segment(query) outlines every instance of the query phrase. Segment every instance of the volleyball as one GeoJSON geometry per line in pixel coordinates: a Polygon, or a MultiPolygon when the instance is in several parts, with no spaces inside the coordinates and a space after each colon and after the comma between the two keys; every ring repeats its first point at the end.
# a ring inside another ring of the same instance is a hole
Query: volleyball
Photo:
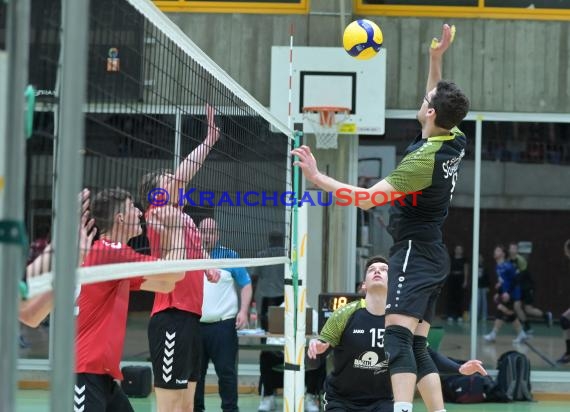
{"type": "Polygon", "coordinates": [[[372,58],[379,52],[383,42],[383,35],[381,29],[373,21],[362,19],[350,23],[345,29],[343,36],[343,45],[346,52],[351,56],[361,60],[366,60],[372,58]]]}

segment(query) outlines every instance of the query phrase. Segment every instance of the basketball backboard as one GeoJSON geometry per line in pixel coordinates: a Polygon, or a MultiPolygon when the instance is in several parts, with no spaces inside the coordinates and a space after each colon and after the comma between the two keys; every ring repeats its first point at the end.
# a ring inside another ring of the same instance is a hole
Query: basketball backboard
{"type": "MultiPolygon", "coordinates": [[[[312,106],[333,106],[346,107],[350,109],[349,117],[337,127],[340,134],[384,134],[386,67],[386,52],[383,48],[375,57],[369,60],[358,60],[349,56],[342,48],[316,47],[294,47],[293,52],[293,59],[291,111],[292,124],[304,122],[304,131],[312,132],[311,125],[303,119],[303,107],[312,106]]],[[[284,123],[288,125],[289,107],[289,98],[290,48],[283,46],[272,46],[270,111],[284,123]]]]}

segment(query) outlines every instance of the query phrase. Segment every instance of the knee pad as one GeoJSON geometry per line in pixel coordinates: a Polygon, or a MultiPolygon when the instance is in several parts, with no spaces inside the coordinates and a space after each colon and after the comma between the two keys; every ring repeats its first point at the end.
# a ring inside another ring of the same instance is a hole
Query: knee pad
{"type": "Polygon", "coordinates": [[[563,330],[566,330],[570,329],[570,319],[567,318],[563,316],[561,316],[560,319],[560,325],[563,330]]]}
{"type": "Polygon", "coordinates": [[[425,376],[432,373],[438,373],[438,370],[436,366],[427,349],[427,338],[422,336],[415,335],[413,339],[413,350],[416,362],[417,368],[417,381],[421,380],[425,376]]]}
{"type": "Polygon", "coordinates": [[[397,325],[387,326],[384,339],[384,347],[389,367],[390,374],[392,375],[396,373],[412,373],[417,374],[417,368],[412,346],[413,344],[413,335],[411,331],[404,327],[397,325]]]}

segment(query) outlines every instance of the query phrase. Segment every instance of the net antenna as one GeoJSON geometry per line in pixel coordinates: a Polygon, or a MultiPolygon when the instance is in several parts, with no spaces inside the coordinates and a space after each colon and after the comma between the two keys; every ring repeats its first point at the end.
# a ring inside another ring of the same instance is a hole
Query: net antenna
{"type": "Polygon", "coordinates": [[[338,126],[342,123],[347,120],[350,114],[350,109],[345,107],[335,106],[311,106],[303,108],[303,118],[309,122],[316,137],[316,147],[319,149],[336,149],[338,146],[338,126]]]}

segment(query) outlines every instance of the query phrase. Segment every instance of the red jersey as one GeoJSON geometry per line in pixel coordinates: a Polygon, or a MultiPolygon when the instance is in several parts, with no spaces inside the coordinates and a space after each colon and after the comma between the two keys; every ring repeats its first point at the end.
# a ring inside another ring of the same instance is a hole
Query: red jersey
{"type": "MultiPolygon", "coordinates": [[[[167,294],[161,293],[155,293],[154,303],[151,316],[157,313],[170,308],[176,308],[183,311],[194,313],[201,316],[203,299],[204,275],[204,270],[185,271],[185,277],[176,283],[173,291],[167,294]]],[[[190,216],[180,211],[184,225],[184,237],[186,252],[186,259],[204,259],[201,242],[201,236],[198,229],[190,216]]],[[[160,240],[160,235],[149,226],[147,226],[147,235],[150,245],[151,255],[157,258],[163,258],[162,253],[160,240]]],[[[154,207],[150,206],[149,211],[154,207]]]]}
{"type": "MultiPolygon", "coordinates": [[[[116,280],[91,284],[80,286],[77,304],[76,373],[106,374],[121,381],[120,363],[123,351],[128,311],[129,295],[130,290],[139,290],[141,285],[145,280],[141,277],[128,279],[116,280]]],[[[116,263],[150,261],[157,261],[154,257],[139,254],[126,245],[119,243],[111,243],[104,240],[97,240],[86,256],[82,266],[91,266],[116,263]]]]}

